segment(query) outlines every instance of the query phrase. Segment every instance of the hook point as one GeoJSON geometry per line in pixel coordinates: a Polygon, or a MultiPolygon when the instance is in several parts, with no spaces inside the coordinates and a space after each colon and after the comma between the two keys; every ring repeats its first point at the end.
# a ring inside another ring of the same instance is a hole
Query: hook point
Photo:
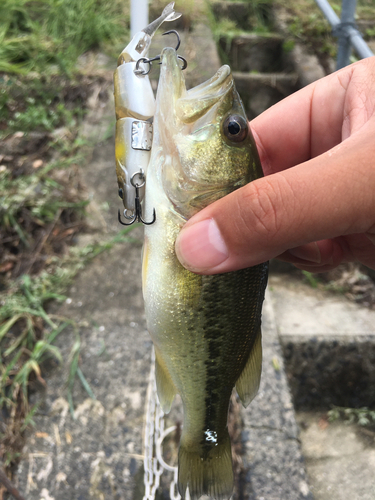
{"type": "Polygon", "coordinates": [[[181,42],[180,36],[178,32],[175,30],[170,30],[168,31],[163,33],[162,36],[174,33],[176,35],[177,39],[177,46],[175,48],[176,52],[179,49],[181,42]]]}

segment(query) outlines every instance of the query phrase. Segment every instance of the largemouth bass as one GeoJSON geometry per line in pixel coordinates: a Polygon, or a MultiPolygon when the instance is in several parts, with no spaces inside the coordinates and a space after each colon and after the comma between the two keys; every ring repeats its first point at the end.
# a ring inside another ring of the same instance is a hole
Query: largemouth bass
{"type": "Polygon", "coordinates": [[[243,404],[247,406],[256,394],[259,386],[262,360],[261,337],[261,311],[267,279],[267,263],[234,272],[210,276],[198,275],[188,271],[179,263],[175,253],[175,240],[184,223],[202,208],[234,190],[263,175],[257,151],[241,101],[236,90],[230,68],[224,65],[209,81],[187,91],[175,49],[165,48],[161,55],[161,71],[157,94],[151,157],[147,170],[145,205],[145,218],[150,218],[155,208],[157,222],[145,228],[145,240],[143,254],[143,290],[148,329],[154,343],[156,356],[156,378],[158,394],[163,411],[168,413],[176,392],[181,396],[184,413],[183,429],[180,443],[178,485],[181,496],[185,498],[187,488],[192,499],[197,499],[205,493],[218,500],[228,499],[232,493],[233,481],[230,440],[227,428],[227,417],[230,398],[234,385],[243,404]]]}

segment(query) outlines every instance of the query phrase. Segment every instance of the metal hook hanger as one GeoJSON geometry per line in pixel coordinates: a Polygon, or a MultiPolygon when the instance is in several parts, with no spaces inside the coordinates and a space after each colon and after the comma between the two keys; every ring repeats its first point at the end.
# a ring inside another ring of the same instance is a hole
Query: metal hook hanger
{"type": "MultiPolygon", "coordinates": [[[[152,68],[152,62],[156,61],[160,61],[162,55],[159,55],[152,58],[141,58],[137,61],[136,66],[134,72],[135,74],[144,75],[148,75],[152,68]],[[140,69],[140,63],[144,63],[149,65],[148,71],[140,69]]],[[[177,37],[177,44],[175,48],[176,52],[180,46],[181,41],[179,33],[175,30],[171,30],[162,34],[162,36],[174,33],[177,37]]],[[[182,61],[182,65],[181,70],[187,69],[187,62],[185,58],[179,55],[178,54],[178,59],[182,61]]]]}
{"type": "Polygon", "coordinates": [[[126,223],[121,220],[121,216],[120,209],[118,211],[118,219],[119,223],[125,226],[132,225],[135,221],[140,222],[146,225],[150,225],[154,223],[156,219],[155,209],[153,209],[153,220],[149,222],[145,221],[142,217],[142,208],[139,193],[139,189],[145,185],[145,177],[144,173],[141,168],[140,171],[133,174],[130,180],[131,183],[135,189],[135,206],[134,215],[130,217],[125,214],[126,210],[124,210],[124,217],[131,222],[126,223]],[[135,180],[136,175],[140,177],[141,183],[137,183],[135,180]]]}

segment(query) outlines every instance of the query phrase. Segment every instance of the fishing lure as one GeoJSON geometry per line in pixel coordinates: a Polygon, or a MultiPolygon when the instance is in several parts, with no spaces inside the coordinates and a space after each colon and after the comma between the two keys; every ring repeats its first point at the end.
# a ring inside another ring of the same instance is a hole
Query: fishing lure
{"type": "MultiPolygon", "coordinates": [[[[146,57],[154,34],[163,22],[177,20],[182,14],[174,11],[174,1],[165,7],[161,16],[135,35],[119,56],[117,69],[114,74],[114,89],[116,120],[115,153],[116,159],[116,170],[118,182],[118,193],[124,204],[124,210],[123,214],[127,222],[122,222],[119,209],[118,214],[119,222],[124,225],[129,225],[137,221],[147,225],[153,223],[156,218],[155,211],[151,221],[145,221],[142,216],[142,203],[145,193],[145,188],[147,168],[149,162],[152,143],[152,123],[155,110],[155,98],[148,75],[151,69],[153,62],[159,60],[160,55],[150,59],[146,57]]],[[[175,33],[178,37],[177,50],[180,43],[178,33],[173,30],[163,34],[175,33]]],[[[179,56],[183,63],[182,69],[186,68],[187,64],[185,59],[179,56]]]]}

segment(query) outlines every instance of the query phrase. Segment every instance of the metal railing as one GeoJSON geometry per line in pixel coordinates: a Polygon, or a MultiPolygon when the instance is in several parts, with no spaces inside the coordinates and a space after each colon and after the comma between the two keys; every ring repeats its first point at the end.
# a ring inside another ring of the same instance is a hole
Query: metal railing
{"type": "Polygon", "coordinates": [[[149,24],[148,19],[148,0],[131,0],[130,4],[131,14],[131,37],[145,28],[149,24]]]}
{"type": "Polygon", "coordinates": [[[321,10],[332,27],[332,31],[333,35],[338,37],[339,42],[338,44],[337,69],[340,69],[349,64],[350,60],[351,49],[353,47],[360,58],[370,57],[374,55],[370,48],[363,39],[361,34],[355,24],[354,18],[356,7],[356,0],[342,0],[341,20],[336,14],[327,0],[315,0],[318,6],[321,10]]]}

